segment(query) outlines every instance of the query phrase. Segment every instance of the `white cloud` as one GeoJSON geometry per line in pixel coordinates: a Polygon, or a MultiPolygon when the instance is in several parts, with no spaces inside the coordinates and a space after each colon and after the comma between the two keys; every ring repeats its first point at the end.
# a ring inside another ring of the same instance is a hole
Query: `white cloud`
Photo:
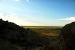
{"type": "MultiPolygon", "coordinates": [[[[75,17],[66,17],[68,18],[57,19],[64,22],[64,24],[69,24],[67,23],[75,22],[75,17]]],[[[61,21],[61,23],[62,23],[62,22],[61,21]]]]}
{"type": "Polygon", "coordinates": [[[75,17],[66,17],[68,18],[58,19],[61,20],[71,21],[75,21],[75,17]]]}

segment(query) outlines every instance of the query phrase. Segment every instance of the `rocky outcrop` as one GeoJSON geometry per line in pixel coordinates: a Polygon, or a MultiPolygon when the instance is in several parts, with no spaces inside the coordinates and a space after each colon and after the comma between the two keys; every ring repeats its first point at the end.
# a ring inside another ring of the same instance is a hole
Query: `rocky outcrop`
{"type": "Polygon", "coordinates": [[[33,48],[40,47],[44,46],[49,45],[50,41],[48,42],[49,39],[43,38],[38,35],[39,34],[35,32],[30,29],[27,29],[20,26],[11,22],[5,21],[4,22],[1,18],[0,21],[0,50],[18,50],[18,49],[21,50],[19,49],[23,50],[20,48],[26,49],[31,48],[29,49],[33,48]],[[13,48],[14,49],[12,49],[12,48],[13,48]]]}
{"type": "Polygon", "coordinates": [[[61,31],[61,35],[64,42],[65,50],[75,50],[75,22],[71,22],[73,23],[70,23],[64,26],[61,31]]]}

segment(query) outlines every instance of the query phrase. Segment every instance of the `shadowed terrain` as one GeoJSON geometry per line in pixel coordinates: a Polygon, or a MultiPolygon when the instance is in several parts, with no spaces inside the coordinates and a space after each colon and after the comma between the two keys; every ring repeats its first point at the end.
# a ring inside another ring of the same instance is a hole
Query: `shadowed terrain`
{"type": "Polygon", "coordinates": [[[40,28],[40,26],[36,28],[35,26],[34,28],[32,27],[20,26],[14,23],[7,21],[3,21],[1,18],[0,20],[0,50],[73,50],[75,47],[74,48],[75,44],[74,45],[75,41],[75,22],[74,22],[67,24],[63,27],[58,27],[52,26],[54,27],[50,26],[52,27],[48,26],[47,27],[45,26],[41,26],[40,28]]]}
{"type": "MultiPolygon", "coordinates": [[[[11,22],[5,21],[4,22],[1,18],[0,21],[0,50],[7,50],[5,49],[10,50],[24,50],[22,49],[29,50],[27,49],[31,50],[37,48],[39,50],[41,48],[43,50],[42,46],[43,48],[44,46],[44,50],[47,50],[48,46],[49,44],[50,46],[50,39],[48,38],[42,37],[38,35],[40,34],[36,32],[31,30],[32,29],[26,28],[24,28],[17,25],[11,22]]],[[[48,50],[49,50],[49,49],[48,48],[48,50]]]]}
{"type": "Polygon", "coordinates": [[[64,45],[64,50],[75,50],[75,22],[74,22],[67,24],[62,28],[61,33],[61,40],[62,38],[61,42],[62,40],[64,45]]]}

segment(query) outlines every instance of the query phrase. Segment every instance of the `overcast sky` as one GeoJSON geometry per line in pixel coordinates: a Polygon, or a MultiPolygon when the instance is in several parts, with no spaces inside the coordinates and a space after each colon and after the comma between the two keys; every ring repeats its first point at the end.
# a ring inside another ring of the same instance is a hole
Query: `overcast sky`
{"type": "Polygon", "coordinates": [[[19,25],[30,26],[63,26],[68,23],[75,21],[75,0],[0,0],[0,18],[4,19],[2,20],[7,20],[11,22],[13,22],[19,25]]]}

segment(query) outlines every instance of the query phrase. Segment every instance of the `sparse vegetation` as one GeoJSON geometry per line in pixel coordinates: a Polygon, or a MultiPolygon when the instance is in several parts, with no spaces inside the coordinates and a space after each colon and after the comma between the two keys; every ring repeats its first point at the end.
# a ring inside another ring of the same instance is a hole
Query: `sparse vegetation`
{"type": "Polygon", "coordinates": [[[5,49],[10,50],[58,50],[59,48],[58,44],[59,40],[58,41],[59,37],[58,39],[59,35],[60,29],[56,28],[58,29],[54,28],[53,29],[51,28],[47,28],[49,27],[45,28],[47,27],[43,28],[44,27],[40,28],[41,27],[37,28],[24,28],[13,23],[6,21],[2,21],[4,20],[0,19],[0,50],[7,50],[5,49]]]}
{"type": "Polygon", "coordinates": [[[34,27],[28,26],[30,27],[26,26],[28,27],[24,26],[26,27],[22,26],[19,26],[11,22],[5,21],[4,22],[1,18],[0,21],[0,50],[7,50],[5,49],[10,50],[65,50],[65,47],[67,47],[69,43],[70,44],[73,46],[75,46],[72,44],[74,44],[73,40],[74,42],[74,33],[73,35],[74,32],[74,25],[75,23],[74,22],[70,24],[65,25],[62,29],[62,27],[50,26],[38,26],[34,27]],[[71,39],[69,41],[66,39],[71,39]],[[72,35],[70,34],[71,32],[72,34],[72,35]]]}
{"type": "Polygon", "coordinates": [[[67,24],[62,28],[61,33],[61,42],[65,45],[63,46],[65,50],[75,50],[75,22],[73,22],[68,24],[67,24]]]}
{"type": "MultiPolygon", "coordinates": [[[[30,27],[26,27],[26,28],[30,28],[32,31],[37,32],[39,34],[39,36],[44,37],[44,38],[48,38],[50,40],[50,44],[47,46],[48,50],[60,50],[63,46],[62,43],[60,43],[60,32],[62,27],[59,26],[59,27],[54,26],[52,27],[52,26],[44,26],[42,27],[42,26],[36,26],[36,27],[33,27],[33,26],[32,27],[30,26],[30,27]],[[60,45],[61,45],[61,46],[60,45]]],[[[47,50],[46,48],[45,50],[47,50]]],[[[25,28],[25,27],[24,28],[25,28]]]]}

